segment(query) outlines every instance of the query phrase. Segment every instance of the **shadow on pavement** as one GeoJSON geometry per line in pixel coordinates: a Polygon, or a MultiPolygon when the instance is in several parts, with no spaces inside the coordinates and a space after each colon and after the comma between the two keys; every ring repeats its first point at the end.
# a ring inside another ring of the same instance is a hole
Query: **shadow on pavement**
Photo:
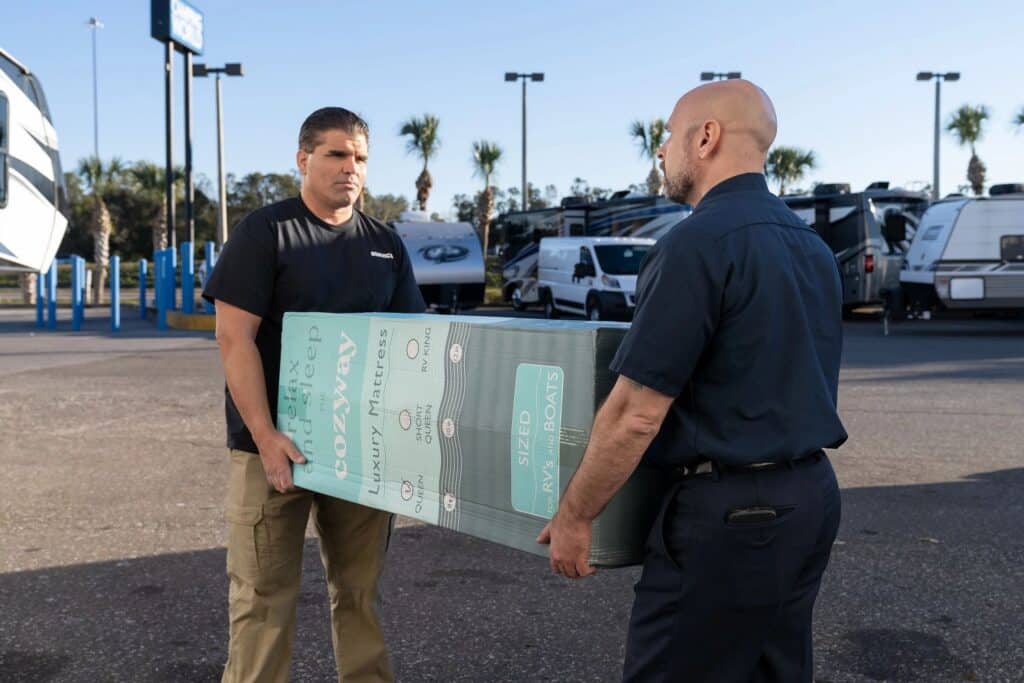
{"type": "MultiPolygon", "coordinates": [[[[1018,674],[1023,642],[1017,600],[1024,592],[1024,544],[1019,530],[1024,519],[1023,468],[985,473],[949,483],[844,490],[844,521],[816,613],[817,680],[957,681],[1014,679],[1018,674]]],[[[433,527],[407,527],[396,531],[384,579],[383,619],[399,681],[613,681],[619,676],[627,618],[638,569],[605,570],[586,582],[569,582],[553,576],[542,559],[433,527]]],[[[219,549],[0,575],[0,671],[5,681],[217,681],[226,648],[224,552],[219,549]]],[[[294,681],[322,681],[334,677],[326,601],[315,541],[307,544],[293,668],[294,681]]]]}

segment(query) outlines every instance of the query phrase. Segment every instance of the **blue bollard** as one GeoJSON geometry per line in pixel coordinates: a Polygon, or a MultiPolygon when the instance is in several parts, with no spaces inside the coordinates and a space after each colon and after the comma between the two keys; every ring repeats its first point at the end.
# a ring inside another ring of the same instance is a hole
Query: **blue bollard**
{"type": "Polygon", "coordinates": [[[141,319],[146,320],[147,296],[147,287],[146,280],[148,272],[148,264],[146,259],[140,259],[138,264],[139,272],[139,314],[141,319]]]}
{"type": "MultiPolygon", "coordinates": [[[[208,240],[205,244],[205,275],[203,283],[205,289],[206,283],[211,275],[216,262],[215,242],[208,240]]],[[[206,314],[214,314],[215,310],[213,303],[204,299],[204,310],[206,314]]]]}
{"type": "Polygon", "coordinates": [[[181,254],[181,283],[182,311],[186,314],[192,314],[194,311],[194,251],[192,243],[187,241],[180,244],[181,254]]]}
{"type": "Polygon", "coordinates": [[[172,250],[162,250],[156,253],[155,272],[155,291],[157,311],[157,326],[159,330],[167,330],[168,292],[168,279],[172,280],[170,285],[173,289],[173,273],[170,268],[170,258],[168,252],[174,253],[172,250]]]}
{"type": "Polygon", "coordinates": [[[110,286],[111,308],[111,330],[116,333],[120,328],[120,257],[116,255],[111,257],[110,262],[110,286]]]}
{"type": "Polygon", "coordinates": [[[57,317],[57,274],[58,264],[55,258],[45,278],[48,314],[47,323],[47,328],[52,330],[56,329],[57,317]]]}
{"type": "Polygon", "coordinates": [[[80,331],[84,315],[84,259],[74,254],[71,258],[71,285],[72,331],[80,331]]]}
{"type": "Polygon", "coordinates": [[[39,329],[45,327],[45,308],[44,304],[45,290],[45,274],[39,271],[36,275],[36,325],[39,329]]]}
{"type": "Polygon", "coordinates": [[[168,251],[169,256],[170,280],[169,281],[170,295],[168,299],[168,308],[171,310],[177,310],[177,285],[176,280],[178,263],[177,262],[177,251],[171,247],[164,251],[168,251]]]}

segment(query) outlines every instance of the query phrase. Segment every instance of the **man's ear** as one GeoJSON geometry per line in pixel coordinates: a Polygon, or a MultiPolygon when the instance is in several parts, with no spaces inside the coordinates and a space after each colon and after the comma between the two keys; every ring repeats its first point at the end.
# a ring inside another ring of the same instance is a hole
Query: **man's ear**
{"type": "Polygon", "coordinates": [[[721,138],[721,126],[718,121],[714,120],[705,121],[700,131],[700,141],[698,147],[698,154],[699,158],[704,159],[710,157],[716,150],[721,138]]]}
{"type": "Polygon", "coordinates": [[[296,162],[301,176],[306,176],[306,168],[309,155],[305,150],[299,149],[296,154],[296,162]]]}

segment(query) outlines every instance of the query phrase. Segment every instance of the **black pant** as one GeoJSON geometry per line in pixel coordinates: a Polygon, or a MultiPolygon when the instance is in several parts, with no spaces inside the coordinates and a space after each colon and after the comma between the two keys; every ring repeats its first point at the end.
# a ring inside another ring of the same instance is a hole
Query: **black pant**
{"type": "Polygon", "coordinates": [[[670,493],[650,533],[642,576],[635,587],[636,595],[629,628],[623,680],[633,682],[679,682],[813,681],[812,610],[839,526],[841,503],[834,472],[823,453],[778,469],[692,476],[681,481],[670,493]],[[778,516],[774,520],[741,525],[725,521],[729,510],[758,506],[775,507],[778,516]]]}

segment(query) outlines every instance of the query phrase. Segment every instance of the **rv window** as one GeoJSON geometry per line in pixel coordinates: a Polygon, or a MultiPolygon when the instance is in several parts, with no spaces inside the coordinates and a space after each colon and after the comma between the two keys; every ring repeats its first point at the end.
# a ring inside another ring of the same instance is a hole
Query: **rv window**
{"type": "Polygon", "coordinates": [[[41,85],[35,77],[30,75],[26,77],[30,84],[33,95],[32,98],[40,110],[46,120],[52,121],[45,96],[44,95],[41,85]]]}
{"type": "Polygon", "coordinates": [[[4,94],[0,91],[0,208],[5,207],[7,202],[8,170],[8,148],[9,126],[9,115],[8,100],[4,94]]]}
{"type": "Polygon", "coordinates": [[[933,241],[937,239],[942,231],[943,226],[938,225],[928,227],[922,236],[921,239],[925,241],[933,241]]]}
{"type": "Polygon", "coordinates": [[[1024,235],[1002,236],[1000,241],[1001,251],[1001,259],[1005,262],[1024,262],[1024,235]]]}

